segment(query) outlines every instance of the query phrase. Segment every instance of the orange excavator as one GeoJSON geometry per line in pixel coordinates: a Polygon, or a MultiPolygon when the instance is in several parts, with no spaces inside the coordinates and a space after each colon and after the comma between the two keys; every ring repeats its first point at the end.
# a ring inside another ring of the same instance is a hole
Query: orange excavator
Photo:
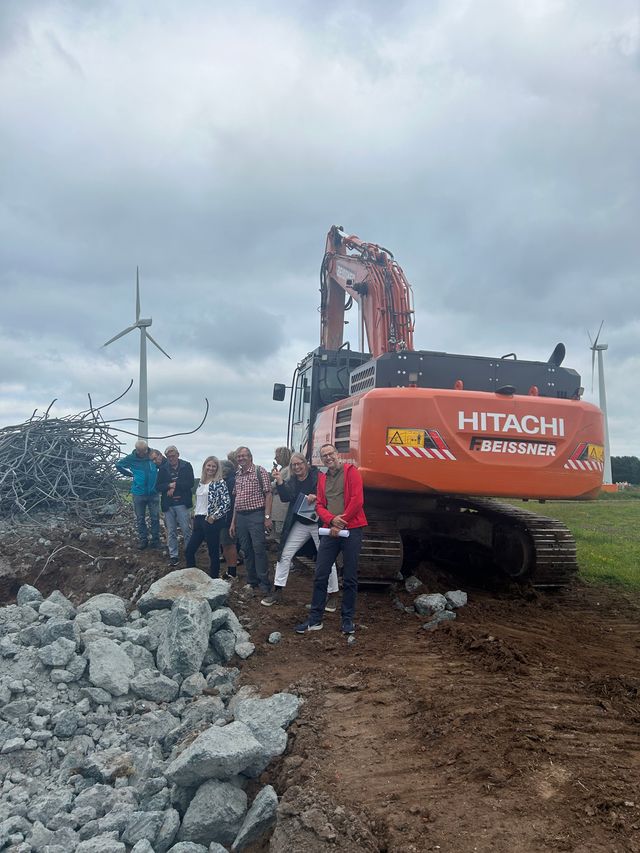
{"type": "MultiPolygon", "coordinates": [[[[365,489],[365,506],[369,522],[360,563],[361,580],[384,583],[422,558],[442,565],[495,574],[538,587],[566,586],[577,570],[575,541],[566,527],[557,521],[495,498],[534,500],[594,499],[601,489],[604,457],[603,416],[599,408],[583,401],[580,375],[562,365],[566,347],[558,343],[547,362],[520,360],[514,353],[492,358],[413,349],[414,314],[411,286],[389,250],[345,234],[340,226],[330,228],[321,269],[321,343],[295,368],[291,389],[287,443],[318,465],[320,445],[331,442],[345,459],[359,466],[365,489]],[[359,307],[359,351],[343,341],[345,313],[355,302],[359,307]]],[[[285,400],[287,385],[274,385],[274,400],[285,400]]]]}

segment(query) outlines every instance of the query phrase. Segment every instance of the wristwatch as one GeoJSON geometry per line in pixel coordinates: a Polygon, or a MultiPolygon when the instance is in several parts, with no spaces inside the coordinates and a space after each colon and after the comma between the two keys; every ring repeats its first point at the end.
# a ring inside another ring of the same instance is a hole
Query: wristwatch
{"type": "Polygon", "coordinates": [[[271,516],[269,514],[265,514],[265,517],[264,515],[265,520],[270,520],[271,516]]]}

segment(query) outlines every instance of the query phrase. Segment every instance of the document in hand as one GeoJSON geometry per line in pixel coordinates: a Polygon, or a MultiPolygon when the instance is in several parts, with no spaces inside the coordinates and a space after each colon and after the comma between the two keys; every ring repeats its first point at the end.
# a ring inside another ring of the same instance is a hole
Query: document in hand
{"type": "Polygon", "coordinates": [[[314,502],[310,504],[307,500],[307,496],[302,493],[298,495],[294,504],[294,511],[297,516],[306,521],[316,523],[318,520],[318,516],[314,502]]]}

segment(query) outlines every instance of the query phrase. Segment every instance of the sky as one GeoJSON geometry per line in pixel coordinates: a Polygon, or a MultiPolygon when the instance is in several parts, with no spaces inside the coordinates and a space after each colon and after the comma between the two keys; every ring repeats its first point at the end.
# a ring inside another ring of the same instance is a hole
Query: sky
{"type": "MultiPolygon", "coordinates": [[[[319,343],[319,270],[327,231],[333,224],[392,250],[414,289],[417,348],[496,357],[514,350],[520,358],[546,360],[559,340],[567,345],[566,365],[580,372],[586,400],[597,402],[597,378],[592,394],[590,338],[602,323],[612,455],[640,455],[640,236],[640,13],[636,0],[405,0],[323,0],[269,0],[229,3],[210,0],[25,0],[0,5],[0,426],[21,423],[56,399],[51,415],[63,416],[114,399],[135,379],[134,389],[103,413],[108,418],[137,418],[138,331],[104,348],[100,345],[134,321],[136,265],[140,268],[142,315],[154,318],[150,332],[172,359],[149,347],[150,435],[185,433],[199,425],[208,398],[211,410],[201,431],[172,439],[196,468],[205,457],[245,443],[263,465],[272,462],[274,446],[285,444],[287,405],[272,401],[273,382],[289,382],[296,363],[319,343]]],[[[126,451],[135,439],[122,435],[126,451]]]]}

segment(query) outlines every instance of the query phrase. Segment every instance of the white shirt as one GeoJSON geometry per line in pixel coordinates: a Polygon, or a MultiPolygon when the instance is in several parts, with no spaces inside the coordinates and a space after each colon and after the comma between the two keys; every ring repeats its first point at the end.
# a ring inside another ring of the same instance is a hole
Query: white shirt
{"type": "Polygon", "coordinates": [[[199,484],[196,491],[196,502],[194,514],[208,516],[208,505],[209,483],[206,484],[199,484]]]}

